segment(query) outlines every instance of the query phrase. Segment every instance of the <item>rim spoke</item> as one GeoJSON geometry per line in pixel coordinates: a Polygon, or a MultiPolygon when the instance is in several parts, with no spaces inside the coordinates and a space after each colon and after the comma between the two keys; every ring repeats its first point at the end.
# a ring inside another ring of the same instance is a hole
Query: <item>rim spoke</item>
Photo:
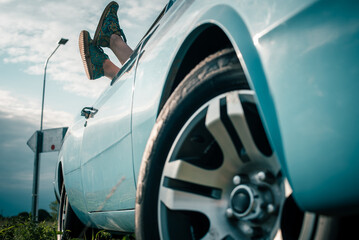
{"type": "Polygon", "coordinates": [[[168,188],[162,187],[160,195],[160,201],[166,205],[170,210],[185,211],[199,212],[205,215],[208,219],[210,223],[210,228],[208,232],[202,239],[223,239],[227,236],[238,236],[239,232],[234,226],[228,224],[228,220],[225,214],[225,210],[227,206],[226,201],[221,200],[217,200],[210,198],[186,192],[179,191],[168,188]]]}
{"type": "Polygon", "coordinates": [[[205,123],[208,130],[216,140],[222,151],[225,163],[224,164],[228,166],[229,164],[229,169],[236,170],[243,163],[240,161],[238,161],[239,155],[238,151],[241,151],[236,148],[236,144],[234,144],[223,123],[221,119],[220,99],[213,99],[209,105],[207,112],[205,123]]]}
{"type": "Polygon", "coordinates": [[[215,211],[220,211],[223,207],[224,201],[218,200],[211,198],[191,193],[172,189],[164,187],[161,187],[160,194],[160,201],[164,203],[169,209],[174,210],[182,210],[189,211],[200,212],[206,215],[208,212],[215,211]]]}
{"type": "Polygon", "coordinates": [[[232,225],[233,224],[228,224],[228,220],[225,216],[224,214],[218,215],[217,215],[210,214],[206,216],[209,218],[210,224],[210,228],[206,235],[202,238],[202,240],[221,239],[226,239],[226,237],[232,237],[232,239],[237,239],[239,235],[241,235],[238,228],[237,228],[236,224],[232,225]]]}
{"type": "Polygon", "coordinates": [[[276,159],[275,154],[272,154],[268,157],[261,153],[254,141],[252,136],[248,125],[246,119],[242,105],[238,95],[242,98],[249,102],[254,103],[254,92],[249,90],[245,90],[237,92],[233,92],[227,95],[227,111],[230,119],[238,135],[239,135],[245,150],[251,161],[255,161],[264,162],[270,163],[271,168],[276,173],[281,169],[276,159]]]}
{"type": "Polygon", "coordinates": [[[260,159],[264,157],[260,152],[257,147],[253,139],[246,121],[243,108],[237,93],[232,93],[227,95],[227,111],[232,123],[234,127],[241,139],[245,149],[248,155],[250,156],[251,160],[260,159]]]}
{"type": "Polygon", "coordinates": [[[221,188],[225,187],[228,182],[228,178],[229,176],[222,167],[218,169],[214,170],[209,170],[201,168],[189,163],[182,160],[175,160],[177,161],[168,162],[165,166],[163,174],[165,176],[173,179],[177,179],[193,183],[217,188],[221,188]]]}

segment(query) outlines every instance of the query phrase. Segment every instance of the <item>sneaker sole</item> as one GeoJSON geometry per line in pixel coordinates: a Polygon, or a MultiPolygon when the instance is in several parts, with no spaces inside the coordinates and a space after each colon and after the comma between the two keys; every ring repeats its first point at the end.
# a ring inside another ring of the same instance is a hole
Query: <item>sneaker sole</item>
{"type": "Polygon", "coordinates": [[[98,45],[98,41],[99,33],[102,27],[103,23],[104,20],[109,11],[110,7],[115,4],[115,5],[119,5],[114,1],[113,1],[109,3],[105,8],[102,14],[99,22],[97,26],[93,40],[95,45],[98,45]]]}
{"type": "Polygon", "coordinates": [[[90,62],[91,62],[90,56],[88,39],[89,37],[89,33],[86,31],[81,31],[79,38],[79,47],[81,58],[82,59],[86,74],[88,78],[88,79],[92,80],[93,79],[93,75],[91,70],[90,72],[91,66],[90,62]]]}

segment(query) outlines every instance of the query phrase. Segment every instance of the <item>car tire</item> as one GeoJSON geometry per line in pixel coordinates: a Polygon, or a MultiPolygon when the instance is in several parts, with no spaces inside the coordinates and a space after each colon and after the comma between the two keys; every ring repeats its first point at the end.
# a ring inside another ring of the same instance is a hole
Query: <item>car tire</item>
{"type": "MultiPolygon", "coordinates": [[[[172,94],[161,111],[148,141],[144,154],[140,169],[137,189],[136,206],[136,239],[159,239],[158,212],[158,198],[161,179],[165,162],[171,147],[178,133],[189,118],[204,104],[210,100],[224,93],[240,89],[249,89],[241,66],[233,49],[224,49],[208,57],[195,67],[185,78],[179,85],[172,94]]],[[[177,239],[186,239],[189,236],[177,235],[177,239]]]]}
{"type": "Polygon", "coordinates": [[[68,200],[68,197],[66,191],[64,183],[62,186],[58,214],[58,225],[57,230],[62,233],[57,235],[57,240],[63,240],[82,237],[82,233],[85,228],[81,221],[78,218],[74,212],[68,200]]]}

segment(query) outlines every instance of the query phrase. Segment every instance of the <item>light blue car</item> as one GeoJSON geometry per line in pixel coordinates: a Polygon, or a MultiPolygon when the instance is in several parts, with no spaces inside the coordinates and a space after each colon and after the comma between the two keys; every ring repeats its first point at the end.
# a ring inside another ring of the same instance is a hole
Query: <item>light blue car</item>
{"type": "Polygon", "coordinates": [[[359,206],[359,1],[267,0],[176,0],[168,3],[118,75],[94,104],[81,110],[84,117],[69,128],[59,155],[54,189],[60,202],[59,231],[67,231],[73,237],[83,233],[83,226],[120,233],[136,233],[136,239],[317,239],[346,238],[355,228],[348,227],[350,222],[358,218],[359,206]]]}

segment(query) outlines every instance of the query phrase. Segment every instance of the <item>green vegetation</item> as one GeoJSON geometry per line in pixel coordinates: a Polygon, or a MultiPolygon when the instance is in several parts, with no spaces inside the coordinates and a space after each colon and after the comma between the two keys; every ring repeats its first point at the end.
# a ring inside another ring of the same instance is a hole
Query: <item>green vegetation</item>
{"type": "Polygon", "coordinates": [[[0,240],[27,240],[40,239],[38,240],[47,239],[56,239],[57,234],[56,229],[56,222],[44,221],[38,223],[32,222],[28,214],[22,213],[15,217],[5,218],[0,215],[0,240]]]}
{"type": "Polygon", "coordinates": [[[54,220],[52,221],[57,221],[57,214],[59,206],[58,200],[57,202],[56,200],[52,202],[49,205],[50,210],[51,210],[50,214],[52,219],[54,220]]]}
{"type": "MultiPolygon", "coordinates": [[[[18,216],[6,218],[0,215],[0,240],[52,240],[50,239],[56,240],[58,234],[63,234],[57,231],[56,212],[54,214],[53,210],[50,214],[44,210],[39,210],[39,222],[35,223],[36,222],[31,221],[31,217],[28,213],[24,212],[19,214],[18,216]]],[[[133,235],[128,235],[123,237],[119,237],[113,236],[109,233],[105,231],[93,231],[87,235],[90,235],[82,240],[133,240],[135,239],[133,235]]],[[[72,238],[68,240],[80,240],[72,238]]]]}

